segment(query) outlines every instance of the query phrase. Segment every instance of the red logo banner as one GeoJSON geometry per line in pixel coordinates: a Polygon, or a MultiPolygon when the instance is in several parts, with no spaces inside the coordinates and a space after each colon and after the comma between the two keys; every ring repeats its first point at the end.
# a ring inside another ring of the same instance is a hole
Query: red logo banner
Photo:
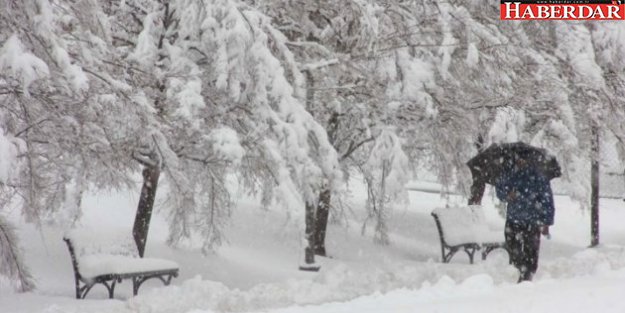
{"type": "Polygon", "coordinates": [[[503,20],[625,20],[625,1],[615,0],[604,1],[556,0],[517,1],[511,0],[506,1],[501,1],[500,12],[500,18],[503,20]]]}

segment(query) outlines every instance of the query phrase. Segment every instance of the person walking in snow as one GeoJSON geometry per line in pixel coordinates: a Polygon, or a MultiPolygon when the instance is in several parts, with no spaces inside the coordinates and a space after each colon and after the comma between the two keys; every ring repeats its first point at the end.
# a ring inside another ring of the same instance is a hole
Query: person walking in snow
{"type": "Polygon", "coordinates": [[[533,166],[529,166],[528,162],[521,157],[517,157],[512,170],[506,175],[500,177],[495,187],[497,196],[500,200],[507,203],[507,209],[505,231],[505,240],[512,264],[520,271],[519,282],[526,281],[531,281],[538,267],[538,262],[541,234],[549,237],[549,227],[553,224],[555,211],[552,192],[550,183],[543,173],[533,166]]]}

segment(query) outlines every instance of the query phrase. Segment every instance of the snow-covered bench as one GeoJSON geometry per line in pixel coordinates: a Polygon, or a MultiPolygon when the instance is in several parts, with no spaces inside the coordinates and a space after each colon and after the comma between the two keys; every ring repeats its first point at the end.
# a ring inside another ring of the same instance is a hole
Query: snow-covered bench
{"type": "Polygon", "coordinates": [[[133,286],[133,294],[137,296],[138,290],[142,283],[149,279],[156,278],[160,279],[165,285],[169,285],[173,277],[178,277],[179,267],[175,262],[163,259],[145,258],[140,258],[134,241],[129,230],[110,231],[105,233],[96,233],[91,230],[80,229],[67,232],[63,239],[68,247],[74,271],[76,299],[84,299],[93,286],[97,284],[103,284],[108,290],[109,298],[113,298],[116,283],[120,283],[124,279],[131,279],[133,286]]]}
{"type": "Polygon", "coordinates": [[[482,260],[485,260],[488,254],[495,249],[500,248],[506,249],[504,235],[504,231],[494,231],[490,229],[486,223],[483,211],[481,206],[475,205],[465,206],[445,208],[437,208],[431,213],[436,223],[441,241],[442,261],[447,264],[457,251],[462,249],[468,254],[471,264],[474,262],[474,255],[477,250],[482,250],[482,260]]]}

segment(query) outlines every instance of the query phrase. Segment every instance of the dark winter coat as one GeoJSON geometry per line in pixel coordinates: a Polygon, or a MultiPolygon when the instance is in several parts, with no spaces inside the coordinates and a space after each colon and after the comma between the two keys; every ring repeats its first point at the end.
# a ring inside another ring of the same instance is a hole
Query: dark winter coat
{"type": "Polygon", "coordinates": [[[548,179],[539,171],[535,168],[530,166],[526,166],[501,177],[496,185],[496,193],[498,198],[503,201],[507,202],[507,221],[524,224],[552,225],[554,221],[554,215],[555,211],[551,187],[548,179]]]}

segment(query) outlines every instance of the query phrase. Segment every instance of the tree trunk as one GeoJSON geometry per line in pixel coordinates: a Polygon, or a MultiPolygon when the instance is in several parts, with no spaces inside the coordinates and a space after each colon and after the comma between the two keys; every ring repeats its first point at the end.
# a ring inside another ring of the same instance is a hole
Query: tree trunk
{"type": "Polygon", "coordinates": [[[305,229],[305,237],[307,244],[305,248],[305,255],[304,264],[300,265],[299,269],[305,271],[317,271],[321,268],[315,264],[314,253],[313,249],[314,243],[314,226],[315,206],[311,203],[307,202],[305,206],[305,222],[306,226],[305,229]]]}
{"type": "Polygon", "coordinates": [[[599,131],[596,125],[591,128],[591,204],[590,202],[591,210],[591,247],[596,247],[599,243],[599,168],[599,155],[600,151],[599,136],[599,131]]]}
{"type": "Polygon", "coordinates": [[[305,216],[305,237],[309,248],[312,248],[314,245],[314,224],[315,208],[313,204],[307,202],[305,206],[305,211],[306,209],[305,216]]]}
{"type": "Polygon", "coordinates": [[[159,165],[155,166],[146,166],[143,171],[143,184],[139,201],[136,215],[133,227],[133,235],[140,257],[143,257],[147,240],[148,232],[156,194],[160,172],[159,165]]]}
{"type": "Polygon", "coordinates": [[[331,199],[331,190],[327,189],[323,189],[320,194],[315,217],[314,224],[313,234],[314,242],[313,249],[315,255],[326,256],[325,242],[331,199]]]}
{"type": "MultiPolygon", "coordinates": [[[[314,204],[307,201],[305,207],[305,234],[307,245],[305,249],[305,264],[311,266],[316,263],[314,259],[315,253],[315,244],[316,238],[315,234],[316,226],[315,219],[316,213],[314,204]]],[[[308,112],[311,112],[314,104],[314,78],[310,70],[307,70],[303,72],[306,78],[306,108],[308,112]]],[[[300,267],[301,270],[311,270],[307,267],[300,267]]]]}

